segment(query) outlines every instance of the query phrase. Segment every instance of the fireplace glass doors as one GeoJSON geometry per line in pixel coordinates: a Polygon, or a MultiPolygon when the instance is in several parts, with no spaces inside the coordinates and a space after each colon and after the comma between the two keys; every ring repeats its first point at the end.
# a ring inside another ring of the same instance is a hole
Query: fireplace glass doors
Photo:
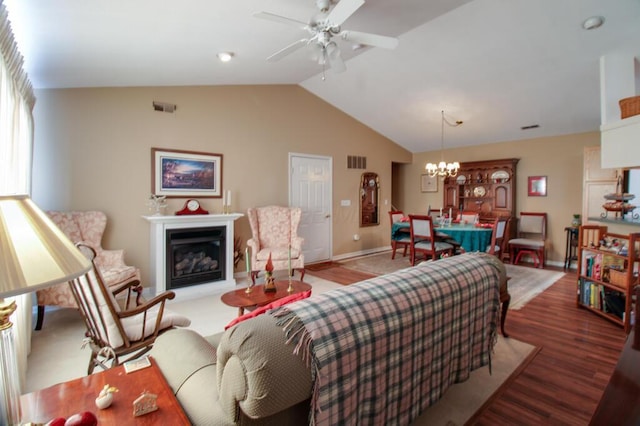
{"type": "Polygon", "coordinates": [[[217,281],[225,279],[225,239],[226,227],[211,227],[180,229],[170,229],[166,231],[166,283],[167,289],[173,289],[217,281]]]}

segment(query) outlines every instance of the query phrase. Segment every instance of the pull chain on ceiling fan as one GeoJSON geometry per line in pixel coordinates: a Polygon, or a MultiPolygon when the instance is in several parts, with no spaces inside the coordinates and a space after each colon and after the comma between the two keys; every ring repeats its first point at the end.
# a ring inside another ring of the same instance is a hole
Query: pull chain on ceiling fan
{"type": "Polygon", "coordinates": [[[398,44],[397,38],[355,31],[342,30],[341,25],[364,4],[364,0],[342,0],[329,12],[331,0],[317,0],[316,5],[321,12],[321,16],[312,18],[309,23],[267,12],[259,12],[253,15],[258,18],[286,24],[305,30],[309,33],[308,37],[300,39],[281,49],[267,58],[268,62],[275,62],[303,47],[308,46],[315,52],[315,58],[324,69],[327,64],[335,72],[343,72],[346,68],[339,47],[332,37],[337,37],[345,41],[370,46],[391,49],[395,48],[398,44]]]}

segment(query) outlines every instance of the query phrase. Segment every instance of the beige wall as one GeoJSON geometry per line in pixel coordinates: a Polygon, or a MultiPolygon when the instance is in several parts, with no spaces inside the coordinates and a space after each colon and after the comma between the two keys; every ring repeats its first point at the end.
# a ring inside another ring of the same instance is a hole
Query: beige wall
{"type": "MultiPolygon", "coordinates": [[[[140,266],[144,278],[149,277],[149,224],[140,217],[149,214],[147,202],[151,189],[151,147],[157,147],[201,151],[223,154],[223,189],[233,191],[233,211],[245,213],[248,207],[275,204],[288,205],[288,153],[301,153],[333,157],[333,256],[389,245],[389,229],[386,208],[382,205],[381,226],[360,228],[358,218],[358,186],[362,170],[346,170],[346,155],[367,156],[367,171],[379,173],[382,200],[391,200],[391,162],[411,162],[410,153],[298,86],[218,86],[214,87],[181,87],[38,90],[35,112],[35,145],[33,199],[44,209],[77,210],[99,209],[106,212],[109,222],[103,245],[107,248],[125,248],[128,263],[140,266]],[[177,104],[177,111],[173,114],[153,111],[153,100],[177,104]],[[351,199],[351,207],[340,207],[340,200],[351,199]],[[360,241],[352,241],[355,233],[362,235],[360,241]]],[[[200,198],[202,206],[213,213],[221,213],[221,199],[200,198]]],[[[244,242],[251,235],[246,218],[237,220],[235,230],[244,242]]],[[[185,199],[172,199],[167,212],[171,214],[182,207],[185,199]]]]}
{"type": "MultiPolygon", "coordinates": [[[[363,155],[367,157],[367,170],[379,173],[381,180],[381,199],[391,201],[392,189],[395,206],[407,212],[423,212],[429,205],[440,206],[442,202],[442,184],[438,193],[420,193],[419,183],[424,164],[440,157],[438,152],[411,154],[298,86],[217,86],[213,87],[176,87],[38,90],[34,114],[36,133],[33,198],[43,209],[98,209],[107,212],[109,223],[104,243],[105,248],[126,248],[127,262],[141,267],[144,279],[149,276],[149,226],[141,217],[150,213],[146,204],[151,188],[150,148],[157,147],[223,153],[223,188],[233,191],[233,211],[242,212],[252,206],[288,203],[287,154],[299,153],[333,157],[333,257],[389,246],[388,204],[381,206],[380,226],[359,228],[358,185],[362,170],[347,170],[346,155],[363,155]],[[152,100],[178,104],[174,114],[153,111],[152,100]],[[351,199],[351,207],[340,207],[340,200],[351,199]],[[404,163],[392,174],[391,162],[404,163]],[[355,233],[362,235],[360,241],[352,241],[355,233]]],[[[560,262],[564,259],[565,226],[570,225],[572,214],[581,212],[582,192],[582,147],[600,144],[599,132],[445,150],[445,159],[467,161],[518,157],[517,211],[545,211],[549,213],[550,260],[560,262]],[[527,176],[547,175],[549,185],[547,197],[527,197],[527,176]]],[[[200,198],[203,207],[215,213],[221,212],[221,200],[200,198]]],[[[236,224],[236,233],[245,241],[250,235],[248,223],[243,217],[236,224]]],[[[183,207],[184,199],[173,199],[167,211],[171,213],[183,207]]]]}
{"type": "MultiPolygon", "coordinates": [[[[564,259],[566,238],[564,228],[571,224],[572,215],[582,213],[583,147],[600,145],[600,132],[587,133],[545,138],[532,139],[523,141],[496,143],[458,149],[444,150],[445,161],[474,161],[507,158],[519,158],[517,169],[517,178],[516,213],[523,211],[548,213],[548,222],[547,235],[550,242],[547,254],[549,260],[562,263],[564,259]],[[548,187],[546,197],[529,197],[527,191],[527,176],[547,176],[548,187]]],[[[403,193],[396,198],[405,212],[425,212],[429,203],[434,207],[441,207],[443,198],[441,181],[437,193],[421,193],[419,183],[425,164],[439,159],[440,152],[416,153],[413,164],[400,167],[403,184],[403,193]]]]}

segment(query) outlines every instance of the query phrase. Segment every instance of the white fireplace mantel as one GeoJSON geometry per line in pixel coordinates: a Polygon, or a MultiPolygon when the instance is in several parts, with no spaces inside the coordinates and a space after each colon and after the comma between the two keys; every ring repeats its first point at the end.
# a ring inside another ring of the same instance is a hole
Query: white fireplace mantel
{"type": "Polygon", "coordinates": [[[236,284],[234,277],[234,221],[243,216],[240,212],[229,214],[191,215],[165,215],[143,216],[150,224],[151,228],[150,237],[150,257],[151,281],[155,286],[153,290],[156,295],[166,290],[166,231],[170,229],[182,229],[186,228],[214,226],[219,227],[223,225],[226,229],[226,256],[225,275],[224,279],[210,283],[187,287],[173,290],[177,294],[184,295],[191,294],[196,295],[205,294],[223,288],[233,288],[236,284]]]}

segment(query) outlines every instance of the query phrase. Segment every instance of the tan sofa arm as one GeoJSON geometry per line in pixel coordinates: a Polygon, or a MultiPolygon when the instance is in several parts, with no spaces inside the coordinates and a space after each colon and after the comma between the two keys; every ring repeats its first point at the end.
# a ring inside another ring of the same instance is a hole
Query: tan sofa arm
{"type": "Polygon", "coordinates": [[[221,407],[229,419],[238,419],[242,417],[240,410],[248,417],[254,419],[267,417],[291,407],[310,398],[312,382],[310,372],[301,358],[293,354],[293,346],[286,344],[283,329],[275,324],[275,319],[268,314],[264,314],[242,322],[231,328],[223,335],[217,350],[218,361],[217,368],[217,381],[221,407]]]}

